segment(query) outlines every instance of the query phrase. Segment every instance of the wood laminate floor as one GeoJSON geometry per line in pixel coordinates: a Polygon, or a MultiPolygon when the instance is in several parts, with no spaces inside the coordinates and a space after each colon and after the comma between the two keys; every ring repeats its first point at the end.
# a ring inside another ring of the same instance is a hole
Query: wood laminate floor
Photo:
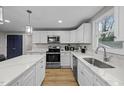
{"type": "Polygon", "coordinates": [[[71,69],[46,69],[46,73],[45,80],[44,80],[42,85],[45,86],[78,86],[78,85],[74,77],[71,69]]]}

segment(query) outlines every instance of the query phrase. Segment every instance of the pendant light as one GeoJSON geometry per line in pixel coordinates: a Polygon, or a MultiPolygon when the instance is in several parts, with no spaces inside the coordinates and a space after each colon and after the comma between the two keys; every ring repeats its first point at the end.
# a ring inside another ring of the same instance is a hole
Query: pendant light
{"type": "Polygon", "coordinates": [[[31,33],[32,35],[32,27],[30,21],[31,23],[30,18],[30,16],[32,12],[31,10],[27,10],[26,12],[28,13],[28,25],[26,25],[26,33],[30,35],[31,33]]]}
{"type": "Polygon", "coordinates": [[[10,23],[10,20],[5,20],[4,17],[4,9],[1,5],[0,8],[0,24],[9,23],[10,23]]]}

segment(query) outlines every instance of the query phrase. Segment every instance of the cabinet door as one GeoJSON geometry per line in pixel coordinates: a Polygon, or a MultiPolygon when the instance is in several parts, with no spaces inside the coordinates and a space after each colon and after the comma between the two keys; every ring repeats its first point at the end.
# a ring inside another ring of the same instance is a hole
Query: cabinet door
{"type": "Polygon", "coordinates": [[[84,33],[83,28],[85,26],[81,25],[77,30],[76,37],[77,41],[75,42],[79,43],[83,43],[83,41],[84,35],[83,37],[84,33]]]}
{"type": "Polygon", "coordinates": [[[73,55],[74,54],[70,53],[70,62],[71,68],[73,71],[73,55]]]}
{"type": "Polygon", "coordinates": [[[88,77],[85,73],[83,69],[82,63],[81,65],[79,60],[78,65],[78,82],[80,86],[90,86],[91,85],[89,79],[86,77],[88,77]]]}
{"type": "Polygon", "coordinates": [[[20,77],[9,84],[6,86],[21,86],[22,84],[22,77],[20,75],[20,77]]]}
{"type": "Polygon", "coordinates": [[[66,53],[61,53],[61,66],[64,67],[69,67],[69,69],[71,65],[70,60],[70,52],[64,52],[66,53]]]}
{"type": "Polygon", "coordinates": [[[57,33],[61,33],[60,36],[60,42],[63,43],[69,43],[69,31],[61,31],[57,33]]]}
{"type": "Polygon", "coordinates": [[[83,30],[84,28],[83,32],[84,30],[83,34],[83,38],[84,36],[83,41],[85,43],[91,43],[91,24],[89,23],[85,23],[84,26],[83,30]]]}
{"type": "Polygon", "coordinates": [[[24,73],[22,81],[22,85],[25,86],[35,86],[36,84],[36,80],[35,73],[36,75],[35,71],[36,73],[35,66],[33,66],[33,67],[29,69],[29,70],[24,73]]]}
{"type": "Polygon", "coordinates": [[[79,85],[84,86],[92,86],[94,81],[94,76],[92,72],[83,64],[84,63],[79,60],[78,61],[78,79],[79,85]]]}
{"type": "Polygon", "coordinates": [[[79,70],[78,78],[78,82],[80,86],[91,86],[91,84],[89,80],[88,80],[86,75],[85,75],[83,71],[79,70]]]}
{"type": "Polygon", "coordinates": [[[76,30],[72,30],[74,31],[70,31],[70,43],[76,43],[76,30]]]}
{"type": "Polygon", "coordinates": [[[96,75],[94,81],[93,85],[96,86],[109,86],[109,84],[99,77],[97,76],[96,75]]]}
{"type": "Polygon", "coordinates": [[[45,59],[44,58],[36,64],[36,84],[37,86],[41,85],[43,80],[44,80],[45,76],[45,67],[46,67],[45,63],[45,59]]]}
{"type": "Polygon", "coordinates": [[[41,43],[41,40],[40,31],[33,31],[32,38],[32,43],[41,43]]]}
{"type": "Polygon", "coordinates": [[[48,33],[47,31],[40,31],[41,43],[47,43],[47,39],[48,33]]]}

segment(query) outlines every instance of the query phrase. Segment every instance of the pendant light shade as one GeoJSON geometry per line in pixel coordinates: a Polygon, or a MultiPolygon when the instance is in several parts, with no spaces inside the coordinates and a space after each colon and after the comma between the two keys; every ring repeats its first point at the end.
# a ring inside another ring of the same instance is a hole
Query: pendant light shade
{"type": "Polygon", "coordinates": [[[28,25],[26,25],[26,33],[30,35],[31,33],[32,35],[32,27],[30,21],[30,15],[32,12],[33,11],[27,10],[28,16],[28,25]]]}
{"type": "Polygon", "coordinates": [[[27,33],[31,34],[32,32],[32,27],[30,25],[26,25],[26,33],[29,34],[27,33]]]}

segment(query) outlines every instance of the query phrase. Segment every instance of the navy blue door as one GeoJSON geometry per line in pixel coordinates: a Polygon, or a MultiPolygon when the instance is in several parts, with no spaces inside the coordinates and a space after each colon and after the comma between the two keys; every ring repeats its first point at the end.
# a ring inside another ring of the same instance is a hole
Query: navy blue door
{"type": "Polygon", "coordinates": [[[16,57],[22,55],[22,35],[7,35],[7,56],[8,60],[10,58],[16,57]]]}

